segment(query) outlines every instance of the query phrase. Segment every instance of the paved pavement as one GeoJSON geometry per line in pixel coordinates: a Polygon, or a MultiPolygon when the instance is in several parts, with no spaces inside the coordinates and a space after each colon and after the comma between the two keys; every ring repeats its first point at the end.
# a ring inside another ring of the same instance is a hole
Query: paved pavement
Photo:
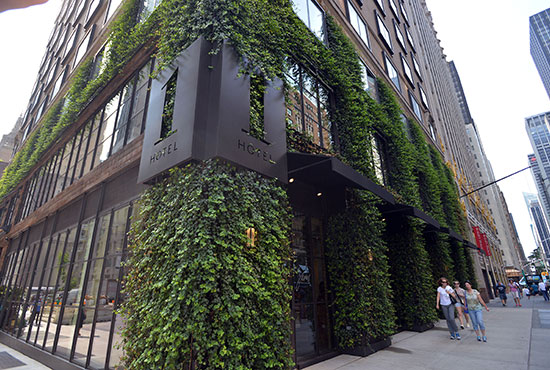
{"type": "Polygon", "coordinates": [[[513,300],[508,300],[508,306],[503,308],[499,301],[494,300],[489,304],[490,312],[483,312],[487,331],[488,343],[478,342],[475,333],[472,329],[461,330],[462,341],[450,341],[445,321],[438,322],[435,328],[422,333],[402,332],[393,336],[391,346],[368,357],[362,357],[343,355],[306,368],[308,370],[358,370],[365,369],[388,370],[404,369],[411,370],[441,369],[450,370],[474,370],[478,369],[489,370],[550,370],[550,302],[544,302],[543,298],[536,296],[528,300],[525,296],[521,301],[522,307],[515,307],[513,300]]]}
{"type": "Polygon", "coordinates": [[[0,342],[0,369],[28,370],[49,370],[50,368],[45,366],[38,362],[5,345],[0,342]]]}

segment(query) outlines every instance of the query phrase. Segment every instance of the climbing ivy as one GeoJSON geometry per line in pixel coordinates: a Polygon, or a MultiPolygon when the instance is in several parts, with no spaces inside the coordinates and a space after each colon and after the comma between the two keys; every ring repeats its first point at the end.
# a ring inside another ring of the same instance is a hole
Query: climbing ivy
{"type": "Polygon", "coordinates": [[[80,113],[122,68],[135,51],[150,27],[149,22],[141,27],[135,27],[140,6],[140,0],[131,0],[126,2],[120,16],[111,26],[112,32],[109,39],[109,47],[104,56],[102,72],[97,75],[93,75],[94,61],[91,56],[81,64],[69,83],[70,87],[65,97],[50,107],[35,130],[31,133],[6,169],[0,180],[0,198],[4,197],[18,185],[34,167],[46,151],[61,138],[66,129],[75,122],[80,113]]]}
{"type": "MultiPolygon", "coordinates": [[[[144,193],[139,214],[133,225],[123,311],[127,322],[123,331],[126,367],[136,369],[223,368],[254,369],[291,367],[290,330],[290,253],[288,242],[290,220],[285,192],[278,185],[247,170],[238,170],[215,160],[171,170],[169,176],[144,193]],[[246,238],[246,231],[252,228],[258,233],[254,242],[246,238]]],[[[327,16],[326,44],[313,35],[296,15],[289,0],[208,1],[194,0],[165,0],[150,14],[140,16],[140,1],[129,0],[112,28],[104,70],[97,76],[92,75],[93,61],[89,60],[78,70],[64,104],[52,107],[0,182],[0,196],[4,196],[20,182],[48,147],[57,141],[64,131],[141,47],[154,47],[159,69],[166,66],[201,35],[213,44],[213,55],[226,40],[237,50],[243,71],[260,77],[265,81],[283,77],[290,67],[298,63],[313,72],[332,88],[333,105],[329,113],[336,135],[339,158],[376,183],[371,143],[374,132],[382,134],[388,146],[389,189],[400,202],[424,208],[456,231],[463,231],[455,185],[437,151],[430,154],[437,183],[429,167],[419,167],[419,158],[403,130],[402,113],[389,87],[378,81],[380,103],[373,100],[361,86],[361,67],[354,47],[332,18],[327,16]],[[439,191],[441,205],[428,203],[427,197],[439,191]],[[422,193],[418,187],[430,183],[430,193],[422,193]]],[[[434,320],[431,263],[442,257],[443,270],[452,268],[446,254],[427,253],[421,224],[415,220],[398,218],[388,219],[388,229],[379,210],[380,201],[365,191],[347,190],[346,208],[329,218],[326,250],[334,307],[335,333],[339,346],[349,348],[386,338],[395,330],[396,312],[401,326],[410,327],[434,320]]],[[[314,147],[305,135],[288,128],[290,149],[329,154],[314,147]]],[[[251,115],[254,135],[261,136],[260,114],[261,104],[256,104],[251,115]]],[[[438,245],[448,247],[442,239],[438,245]]]]}
{"type": "MultiPolygon", "coordinates": [[[[415,120],[408,120],[408,127],[410,131],[412,144],[414,145],[415,163],[414,170],[419,186],[419,194],[423,210],[434,218],[443,226],[447,225],[441,199],[440,179],[432,161],[432,157],[421,128],[415,120]]],[[[450,254],[450,246],[448,238],[437,232],[425,233],[426,243],[426,249],[429,255],[434,285],[439,278],[444,276],[452,280],[454,276],[453,269],[453,261],[450,254]]],[[[436,161],[439,157],[436,152],[434,158],[436,161]]]]}
{"type": "Polygon", "coordinates": [[[285,191],[272,180],[267,180],[252,171],[236,169],[230,165],[213,160],[172,170],[168,178],[147,190],[140,201],[139,214],[133,225],[130,246],[129,271],[124,292],[127,297],[123,311],[127,322],[123,331],[126,367],[134,369],[278,369],[291,367],[290,324],[290,275],[289,220],[288,203],[285,191]],[[256,237],[247,238],[247,229],[255,230],[256,237]]]}
{"type": "Polygon", "coordinates": [[[379,201],[372,194],[362,191],[349,191],[347,200],[348,206],[346,210],[330,217],[326,243],[327,263],[332,283],[332,291],[334,295],[334,331],[341,348],[352,348],[369,344],[386,338],[395,331],[395,311],[391,300],[393,295],[390,284],[388,269],[387,248],[382,236],[384,225],[376,206],[379,201]]]}

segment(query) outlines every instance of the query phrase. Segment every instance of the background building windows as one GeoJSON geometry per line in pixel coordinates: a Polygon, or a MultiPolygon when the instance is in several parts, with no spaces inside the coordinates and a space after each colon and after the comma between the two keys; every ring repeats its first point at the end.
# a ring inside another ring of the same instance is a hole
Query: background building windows
{"type": "Polygon", "coordinates": [[[399,27],[398,23],[394,20],[393,21],[394,28],[395,30],[396,36],[401,46],[406,53],[406,49],[404,37],[399,27]]]}
{"type": "Polygon", "coordinates": [[[367,91],[372,98],[378,101],[378,96],[377,92],[376,79],[375,75],[369,70],[365,63],[361,60],[360,59],[361,64],[361,68],[363,88],[367,91]]]}
{"type": "Polygon", "coordinates": [[[415,114],[420,121],[422,121],[422,116],[421,112],[420,107],[412,93],[409,90],[409,96],[411,104],[412,107],[415,114]]]}
{"type": "Polygon", "coordinates": [[[295,11],[298,16],[319,39],[324,42],[325,37],[324,34],[324,12],[317,3],[311,0],[293,0],[294,8],[295,11]]]}
{"type": "Polygon", "coordinates": [[[415,45],[413,41],[413,39],[408,28],[406,28],[406,32],[407,38],[414,52],[415,48],[415,45]]]}
{"type": "Polygon", "coordinates": [[[373,165],[376,177],[382,185],[387,186],[387,171],[385,159],[385,145],[382,139],[378,134],[374,134],[371,138],[371,146],[373,161],[373,165]]]}
{"type": "MultiPolygon", "coordinates": [[[[389,0],[390,8],[391,6],[392,11],[394,14],[397,20],[399,20],[399,14],[397,6],[395,0],[389,0]]],[[[396,0],[398,1],[400,0],[396,0]]]]}
{"type": "Polygon", "coordinates": [[[413,87],[414,89],[414,85],[412,73],[411,69],[403,55],[401,55],[401,59],[403,67],[404,74],[405,76],[409,81],[413,87]]]}
{"type": "Polygon", "coordinates": [[[413,56],[412,55],[413,64],[415,71],[420,79],[422,79],[422,77],[420,67],[415,57],[413,56]]]}
{"type": "Polygon", "coordinates": [[[379,34],[382,38],[388,48],[391,50],[393,49],[390,34],[381,17],[377,14],[376,15],[377,21],[379,34]]]}
{"type": "Polygon", "coordinates": [[[422,103],[426,109],[429,109],[428,103],[427,96],[424,91],[420,84],[418,84],[419,92],[420,90],[421,100],[422,103]]]}
{"type": "Polygon", "coordinates": [[[348,0],[348,4],[349,18],[351,24],[355,30],[359,35],[365,44],[370,48],[370,46],[366,24],[355,9],[351,2],[348,0]]]}
{"type": "Polygon", "coordinates": [[[399,79],[397,71],[387,56],[387,55],[384,54],[385,63],[386,67],[386,71],[391,80],[398,90],[401,90],[399,79]]]}

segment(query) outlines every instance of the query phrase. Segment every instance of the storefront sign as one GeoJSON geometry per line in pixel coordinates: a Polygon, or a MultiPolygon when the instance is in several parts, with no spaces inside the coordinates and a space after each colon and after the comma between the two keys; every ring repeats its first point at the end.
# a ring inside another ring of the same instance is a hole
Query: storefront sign
{"type": "Polygon", "coordinates": [[[474,226],[473,229],[474,234],[476,241],[476,245],[479,247],[477,248],[482,248],[482,241],[481,234],[480,230],[478,226],[474,226]]]}
{"type": "Polygon", "coordinates": [[[174,60],[171,66],[161,72],[152,84],[138,182],[150,182],[171,168],[195,160],[199,161],[214,158],[220,158],[284,182],[287,178],[285,109],[283,85],[280,79],[267,84],[263,102],[264,110],[264,137],[258,138],[250,135],[250,78],[241,72],[237,57],[232,48],[225,43],[217,54],[211,56],[212,44],[200,38],[174,60]],[[174,81],[175,76],[175,93],[170,130],[163,135],[163,118],[170,81],[174,81]]]}
{"type": "Polygon", "coordinates": [[[482,242],[482,247],[488,256],[490,256],[492,255],[489,244],[487,236],[485,233],[483,233],[481,234],[482,242]]]}

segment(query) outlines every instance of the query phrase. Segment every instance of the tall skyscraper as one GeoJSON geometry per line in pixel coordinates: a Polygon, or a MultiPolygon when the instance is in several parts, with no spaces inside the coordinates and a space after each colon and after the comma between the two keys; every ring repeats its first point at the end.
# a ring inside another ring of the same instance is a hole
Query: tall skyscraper
{"type": "Polygon", "coordinates": [[[533,148],[534,154],[528,156],[529,162],[534,180],[537,186],[537,190],[541,199],[543,211],[547,219],[550,219],[550,199],[549,195],[550,179],[550,112],[547,112],[526,118],[526,130],[533,148]]]}
{"type": "Polygon", "coordinates": [[[528,193],[523,193],[525,201],[529,211],[530,216],[536,230],[536,234],[537,246],[542,246],[546,259],[549,260],[550,258],[550,232],[547,221],[543,214],[541,206],[538,198],[536,194],[528,193]]]}
{"type": "Polygon", "coordinates": [[[550,96],[550,8],[531,16],[529,19],[530,35],[530,50],[534,61],[548,95],[550,96]]]}

